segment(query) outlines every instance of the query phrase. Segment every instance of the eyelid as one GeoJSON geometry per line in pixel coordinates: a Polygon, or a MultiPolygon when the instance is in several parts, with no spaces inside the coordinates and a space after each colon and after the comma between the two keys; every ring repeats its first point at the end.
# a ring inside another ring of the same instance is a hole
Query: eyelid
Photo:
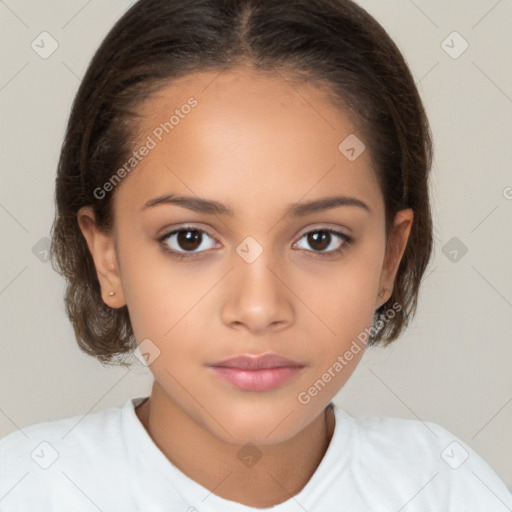
{"type": "Polygon", "coordinates": [[[163,238],[167,237],[171,234],[184,230],[192,230],[206,233],[213,238],[217,238],[209,233],[208,228],[198,226],[193,223],[182,223],[184,224],[179,224],[172,226],[168,226],[163,228],[158,231],[157,238],[163,238]]]}
{"type": "MultiPolygon", "coordinates": [[[[351,235],[342,231],[343,228],[339,226],[335,226],[331,224],[318,224],[320,225],[315,225],[307,227],[303,230],[298,238],[299,239],[310,232],[325,231],[339,235],[344,237],[348,239],[352,239],[351,235]]],[[[352,232],[347,226],[346,231],[352,232]]]]}

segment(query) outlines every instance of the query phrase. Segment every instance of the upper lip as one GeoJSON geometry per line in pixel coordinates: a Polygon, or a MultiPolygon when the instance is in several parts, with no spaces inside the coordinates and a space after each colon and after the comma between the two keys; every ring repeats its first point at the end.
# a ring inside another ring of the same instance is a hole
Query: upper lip
{"type": "Polygon", "coordinates": [[[248,354],[244,355],[238,355],[214,363],[209,366],[245,369],[251,370],[277,368],[278,367],[303,367],[304,365],[276,354],[271,354],[255,355],[248,354]]]}

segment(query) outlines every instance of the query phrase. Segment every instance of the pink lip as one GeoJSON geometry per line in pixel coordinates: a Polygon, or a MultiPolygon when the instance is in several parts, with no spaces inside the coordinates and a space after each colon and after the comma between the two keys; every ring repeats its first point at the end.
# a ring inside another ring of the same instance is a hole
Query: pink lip
{"type": "Polygon", "coordinates": [[[300,372],[305,366],[301,364],[274,354],[266,354],[261,356],[247,355],[237,356],[209,365],[215,373],[215,374],[235,387],[239,389],[250,391],[266,391],[274,389],[286,383],[300,372]]]}

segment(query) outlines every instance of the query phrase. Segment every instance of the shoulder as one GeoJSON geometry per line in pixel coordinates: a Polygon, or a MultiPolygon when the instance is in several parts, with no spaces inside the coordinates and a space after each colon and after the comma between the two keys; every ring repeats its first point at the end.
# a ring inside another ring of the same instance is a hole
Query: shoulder
{"type": "Polygon", "coordinates": [[[354,418],[338,408],[336,413],[342,422],[351,425],[350,434],[352,461],[352,469],[356,474],[364,475],[368,484],[374,483],[377,487],[388,493],[392,490],[398,495],[415,497],[416,502],[431,506],[438,503],[453,504],[449,510],[485,510],[509,510],[512,505],[512,496],[504,483],[483,458],[476,453],[471,447],[444,427],[429,421],[372,416],[368,417],[354,418]]]}
{"type": "MultiPolygon", "coordinates": [[[[123,424],[121,420],[123,410],[131,404],[127,403],[124,407],[113,407],[97,412],[74,416],[52,421],[42,422],[18,429],[0,439],[0,498],[4,497],[7,503],[19,503],[28,504],[27,499],[42,500],[36,502],[41,505],[54,494],[53,490],[68,488],[72,490],[74,481],[78,478],[82,481],[94,481],[95,476],[108,471],[112,460],[121,461],[123,454],[122,434],[123,424]]],[[[48,502],[48,509],[52,508],[54,502],[48,502]]]]}
{"type": "Polygon", "coordinates": [[[110,441],[113,436],[120,429],[120,421],[121,407],[116,408],[112,407],[101,411],[33,424],[16,430],[0,439],[0,459],[5,467],[6,461],[11,459],[19,461],[36,458],[41,444],[52,445],[54,449],[68,444],[72,440],[73,445],[90,447],[91,441],[97,446],[110,441]]]}
{"type": "Polygon", "coordinates": [[[423,456],[429,459],[434,457],[439,458],[442,453],[433,451],[445,448],[450,441],[460,441],[449,431],[434,422],[390,417],[368,416],[359,418],[352,418],[356,435],[369,448],[377,452],[385,447],[388,453],[393,446],[393,451],[401,456],[409,454],[413,457],[423,456]]]}

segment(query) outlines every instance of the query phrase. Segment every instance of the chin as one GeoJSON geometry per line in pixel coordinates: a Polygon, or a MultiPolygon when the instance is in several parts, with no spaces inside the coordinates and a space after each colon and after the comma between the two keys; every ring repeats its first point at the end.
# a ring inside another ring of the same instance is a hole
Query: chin
{"type": "Polygon", "coordinates": [[[257,445],[272,445],[287,441],[301,430],[301,423],[298,417],[299,408],[291,406],[286,408],[276,402],[275,404],[265,404],[249,406],[238,406],[234,404],[229,410],[219,411],[216,418],[220,424],[208,418],[209,429],[212,434],[228,443],[243,445],[250,443],[257,445]]]}

